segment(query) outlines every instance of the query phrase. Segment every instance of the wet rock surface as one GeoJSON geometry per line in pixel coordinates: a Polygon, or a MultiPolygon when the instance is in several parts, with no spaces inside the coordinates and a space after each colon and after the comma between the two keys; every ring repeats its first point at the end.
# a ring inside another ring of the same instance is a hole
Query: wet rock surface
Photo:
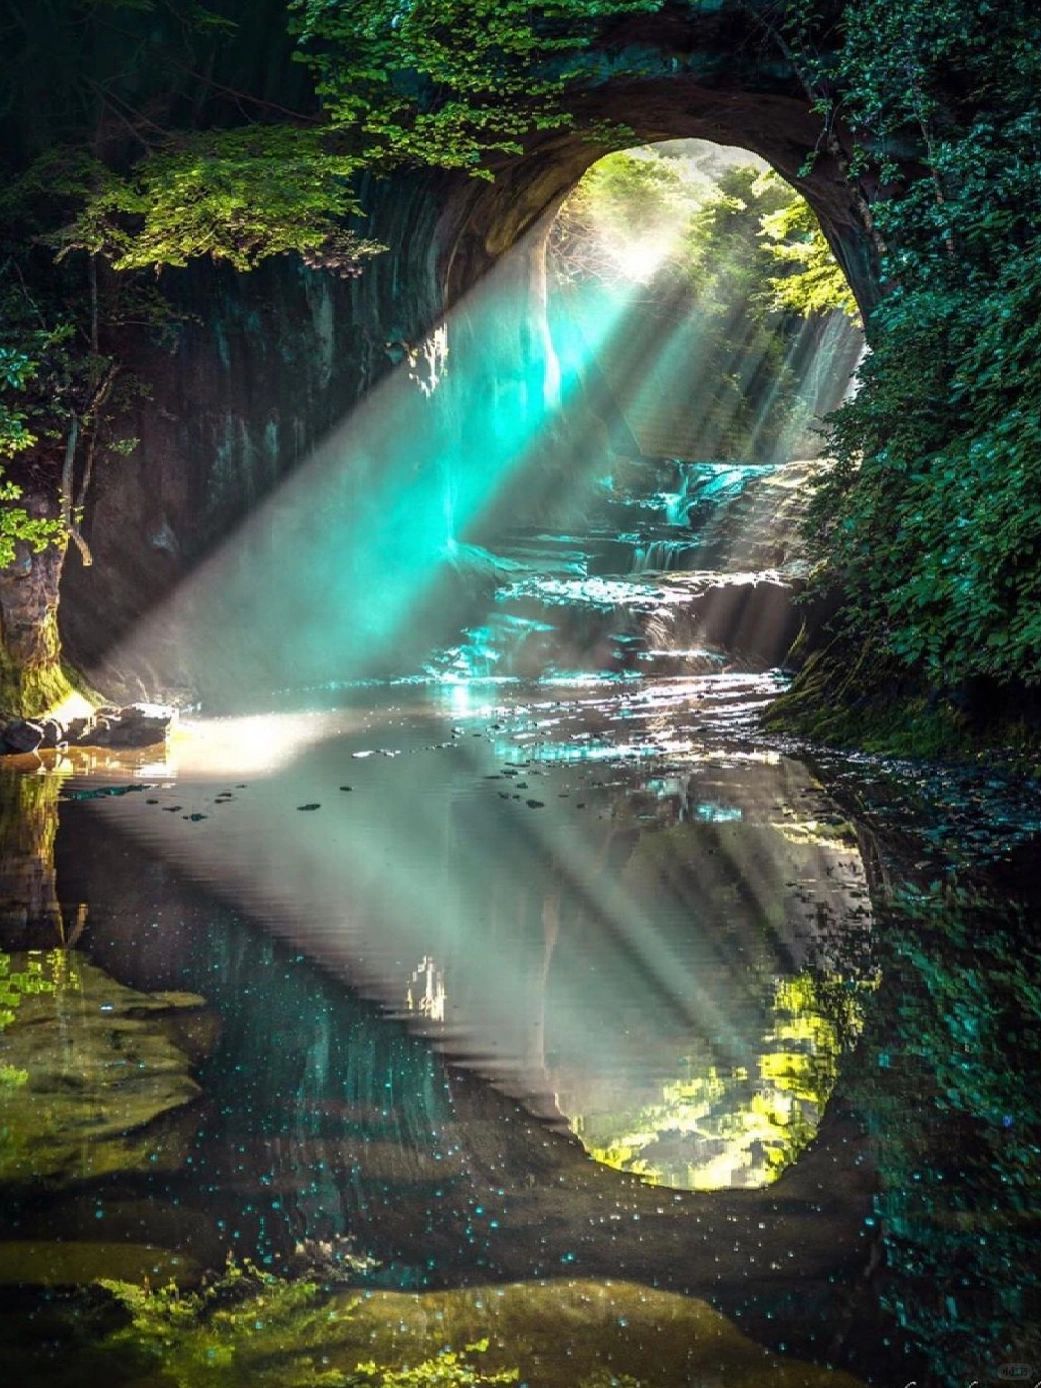
{"type": "Polygon", "coordinates": [[[198,1279],[201,1270],[186,1256],[147,1244],[123,1242],[88,1241],[42,1242],[5,1240],[0,1243],[0,1286],[70,1287],[90,1284],[101,1278],[115,1278],[126,1281],[159,1285],[175,1280],[181,1285],[189,1285],[198,1279]]]}
{"type": "Polygon", "coordinates": [[[65,746],[106,747],[125,749],[154,746],[164,741],[176,717],[175,710],[167,706],[138,703],[120,707],[103,706],[89,716],[75,717],[64,723],[54,718],[0,720],[0,755],[22,755],[40,750],[65,746]]]}
{"type": "Polygon", "coordinates": [[[36,751],[44,742],[44,729],[41,723],[20,719],[12,719],[4,724],[0,730],[0,746],[5,753],[18,755],[36,751]]]}
{"type": "Polygon", "coordinates": [[[723,1384],[736,1388],[769,1382],[781,1388],[855,1388],[859,1381],[848,1374],[779,1357],[757,1345],[705,1301],[675,1295],[625,1281],[559,1280],[540,1284],[525,1283],[414,1295],[379,1292],[365,1298],[344,1323],[344,1344],[331,1347],[330,1357],[345,1368],[360,1343],[377,1361],[408,1362],[436,1356],[446,1343],[458,1348],[486,1337],[490,1341],[482,1369],[521,1368],[521,1380],[545,1388],[571,1388],[586,1381],[605,1385],[648,1382],[660,1383],[723,1384]]]}
{"type": "MultiPolygon", "coordinates": [[[[0,1034],[0,1062],[8,1079],[0,1088],[0,1182],[10,1184],[70,1185],[107,1174],[176,1169],[182,1160],[186,1138],[174,1124],[155,1122],[176,1115],[202,1092],[191,1074],[192,1058],[212,1041],[201,1021],[205,1014],[204,999],[192,994],[148,994],[124,987],[96,966],[74,956],[63,956],[52,971],[49,989],[22,997],[10,1025],[0,1034]],[[193,1034],[188,1018],[201,1019],[193,1034]]],[[[15,970],[25,961],[17,955],[12,958],[15,970]]]]}

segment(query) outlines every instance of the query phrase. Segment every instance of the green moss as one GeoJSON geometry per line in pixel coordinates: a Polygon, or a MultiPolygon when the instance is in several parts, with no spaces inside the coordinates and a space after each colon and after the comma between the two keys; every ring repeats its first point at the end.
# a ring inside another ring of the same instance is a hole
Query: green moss
{"type": "Polygon", "coordinates": [[[315,1282],[282,1280],[248,1265],[231,1265],[226,1275],[201,1292],[184,1295],[173,1289],[154,1291],[111,1281],[103,1284],[129,1314],[129,1322],[104,1340],[93,1368],[111,1363],[136,1367],[139,1385],[158,1368],[169,1388],[191,1388],[203,1381],[217,1388],[261,1388],[265,1383],[287,1388],[448,1388],[522,1381],[543,1388],[603,1388],[610,1384],[639,1388],[666,1388],[681,1383],[725,1382],[732,1388],[770,1383],[777,1388],[857,1388],[853,1377],[773,1354],[746,1337],[706,1302],[633,1283],[562,1280],[411,1294],[386,1292],[323,1294],[315,1282]]]}
{"type": "Polygon", "coordinates": [[[42,717],[57,708],[73,695],[79,694],[89,703],[96,706],[104,702],[104,697],[90,685],[83,675],[60,657],[60,647],[56,642],[53,648],[53,658],[41,664],[24,667],[11,660],[0,642],[0,715],[28,718],[42,717]]]}
{"type": "MultiPolygon", "coordinates": [[[[359,1302],[352,1317],[351,1332],[370,1342],[374,1357],[389,1362],[413,1361],[444,1343],[458,1344],[482,1336],[489,1337],[488,1365],[519,1364],[522,1380],[546,1388],[575,1388],[605,1370],[618,1379],[628,1377],[649,1388],[685,1383],[725,1382],[731,1388],[769,1383],[776,1386],[813,1385],[853,1388],[856,1379],[771,1353],[744,1336],[728,1319],[703,1301],[633,1283],[561,1280],[418,1294],[378,1293],[359,1302]]],[[[350,1356],[335,1352],[333,1362],[345,1363],[350,1356]]]]}
{"type": "Polygon", "coordinates": [[[180,1114],[199,1094],[187,1053],[170,1038],[170,1015],[201,1008],[203,1000],[192,995],[150,995],[123,986],[72,951],[56,950],[45,956],[12,956],[12,972],[29,977],[35,969],[40,985],[24,991],[8,1027],[0,1035],[0,1064],[25,1077],[19,1084],[0,1087],[0,1179],[7,1185],[63,1186],[114,1173],[175,1170],[183,1160],[194,1119],[180,1114]]]}
{"type": "Polygon", "coordinates": [[[1021,718],[1002,716],[974,723],[953,703],[935,694],[925,694],[919,681],[869,643],[856,658],[830,648],[811,655],[790,689],[774,701],[762,720],[767,730],[803,737],[823,745],[887,756],[967,761],[997,757],[1004,765],[1032,768],[1041,756],[1041,731],[1021,718]]]}
{"type": "Polygon", "coordinates": [[[74,686],[60,659],[60,639],[58,634],[56,613],[46,618],[40,644],[44,652],[44,659],[29,666],[22,665],[12,660],[0,641],[0,712],[26,717],[38,715],[60,703],[74,692],[74,686]]]}

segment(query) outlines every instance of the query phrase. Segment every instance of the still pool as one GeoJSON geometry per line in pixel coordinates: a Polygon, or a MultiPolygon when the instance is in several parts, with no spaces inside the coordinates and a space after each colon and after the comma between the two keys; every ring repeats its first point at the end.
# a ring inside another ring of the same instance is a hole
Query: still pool
{"type": "Polygon", "coordinates": [[[404,1364],[430,1383],[518,1381],[536,1385],[957,1382],[1007,1370],[1037,1354],[1037,1015],[1040,973],[1029,890],[976,877],[942,887],[831,797],[814,767],[761,742],[751,715],[778,687],[774,675],[733,672],[683,678],[383,685],[339,694],[333,706],[182,723],[165,752],[54,754],[4,775],[2,901],[8,1001],[0,1043],[0,1337],[16,1384],[389,1383],[404,1364]],[[183,1290],[177,1303],[132,1292],[174,1280],[183,1290]],[[210,1302],[192,1300],[205,1277],[224,1276],[210,1302]]]}

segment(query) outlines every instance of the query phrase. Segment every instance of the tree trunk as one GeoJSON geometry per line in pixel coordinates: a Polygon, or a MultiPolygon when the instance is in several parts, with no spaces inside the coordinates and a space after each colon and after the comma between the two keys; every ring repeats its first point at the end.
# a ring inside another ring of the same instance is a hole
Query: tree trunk
{"type": "MultiPolygon", "coordinates": [[[[59,585],[67,544],[64,540],[34,554],[24,542],[18,542],[15,562],[0,572],[0,715],[39,716],[54,707],[72,691],[61,666],[61,645],[58,627],[59,585]]],[[[52,515],[54,508],[46,499],[26,495],[21,502],[32,515],[52,515]]]]}
{"type": "Polygon", "coordinates": [[[58,796],[61,784],[57,778],[19,775],[0,776],[0,928],[3,944],[9,948],[53,948],[62,942],[61,915],[57,897],[54,846],[58,820],[58,796]]]}

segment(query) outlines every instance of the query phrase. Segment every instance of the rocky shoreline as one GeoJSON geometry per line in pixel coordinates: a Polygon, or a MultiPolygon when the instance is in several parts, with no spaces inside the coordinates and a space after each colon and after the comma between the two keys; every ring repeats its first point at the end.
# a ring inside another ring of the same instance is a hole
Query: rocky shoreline
{"type": "Polygon", "coordinates": [[[176,719],[176,709],[165,705],[137,703],[120,707],[104,705],[83,716],[61,719],[54,717],[0,719],[0,756],[30,754],[40,750],[71,747],[98,747],[141,748],[163,743],[176,719]]]}

